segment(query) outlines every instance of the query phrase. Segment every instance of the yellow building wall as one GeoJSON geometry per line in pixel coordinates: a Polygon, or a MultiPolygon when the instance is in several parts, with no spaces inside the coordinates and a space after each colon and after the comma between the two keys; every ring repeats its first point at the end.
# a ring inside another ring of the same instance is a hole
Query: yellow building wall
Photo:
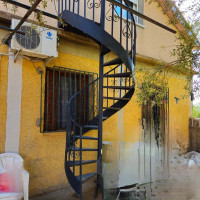
{"type": "MultiPolygon", "coordinates": [[[[7,89],[8,71],[8,57],[6,56],[2,56],[0,55],[0,153],[4,153],[5,149],[5,139],[6,125],[7,107],[7,89]]],[[[0,45],[0,54],[2,53],[4,54],[8,54],[8,47],[5,45],[0,45]]],[[[6,31],[1,31],[0,34],[0,44],[3,38],[7,33],[6,31]]]]}
{"type": "MultiPolygon", "coordinates": [[[[171,150],[176,143],[186,147],[189,145],[189,127],[190,105],[190,99],[188,93],[184,88],[187,82],[185,75],[178,75],[175,73],[170,73],[168,78],[169,98],[169,137],[171,146],[171,150]],[[176,105],[175,96],[180,99],[176,105]]],[[[103,139],[107,141],[117,141],[117,142],[121,141],[134,143],[139,141],[140,134],[142,133],[141,118],[141,107],[138,102],[137,96],[136,94],[138,89],[137,86],[137,80],[143,76],[137,74],[137,68],[142,66],[147,68],[152,67],[152,68],[156,65],[150,65],[144,62],[137,60],[136,63],[136,90],[132,98],[126,106],[120,111],[110,118],[104,122],[104,135],[103,139]],[[120,115],[124,115],[122,124],[124,124],[123,129],[123,137],[119,136],[120,129],[117,122],[120,115]]]]}
{"type": "MultiPolygon", "coordinates": [[[[41,77],[36,71],[37,66],[44,67],[42,62],[33,63],[24,58],[23,63],[23,71],[22,78],[23,82],[22,89],[21,118],[20,145],[20,154],[24,159],[25,167],[30,174],[30,196],[64,187],[67,183],[67,181],[64,170],[65,132],[45,133],[40,133],[40,128],[36,125],[36,121],[40,116],[40,107],[41,77]]],[[[72,33],[71,38],[65,39],[60,38],[60,45],[58,49],[59,53],[59,57],[54,59],[47,64],[48,67],[59,66],[98,73],[99,67],[99,47],[87,39],[85,40],[75,37],[72,33]]],[[[141,109],[137,102],[135,95],[128,104],[121,110],[103,123],[103,139],[106,141],[128,141],[134,143],[139,140],[139,135],[142,131],[141,124],[141,109]],[[125,124],[120,127],[119,124],[125,124]]],[[[170,128],[170,139],[174,144],[177,140],[187,146],[189,132],[188,128],[189,114],[189,99],[182,100],[176,104],[174,97],[179,97],[184,92],[183,88],[185,81],[184,77],[174,75],[169,80],[170,108],[169,116],[170,120],[169,124],[170,128]]],[[[170,46],[174,44],[175,35],[144,21],[144,28],[138,26],[137,35],[137,50],[138,54],[157,59],[163,58],[166,62],[171,60],[168,51],[160,52],[160,46],[170,46]]],[[[8,58],[3,55],[0,64],[0,153],[4,152],[6,113],[7,74],[8,68],[8,58]]],[[[167,24],[168,18],[161,13],[161,9],[154,3],[150,5],[145,3],[145,14],[156,19],[162,23],[167,24]]],[[[96,153],[84,153],[83,159],[95,159],[96,153]]],[[[93,164],[84,170],[85,173],[91,171],[95,168],[95,164],[93,164]]],[[[7,53],[7,47],[0,45],[0,52],[7,53]]],[[[88,142],[83,144],[93,148],[97,143],[88,142]]],[[[90,131],[85,135],[95,136],[98,131],[90,131]]],[[[148,65],[138,60],[136,65],[148,65]]],[[[44,93],[45,74],[43,74],[43,91],[44,93]]]]}
{"type": "MultiPolygon", "coordinates": [[[[25,58],[23,61],[23,80],[22,93],[21,116],[20,150],[19,153],[24,159],[25,167],[30,174],[30,187],[29,185],[30,195],[35,195],[45,191],[50,191],[55,189],[62,188],[67,184],[67,179],[65,175],[64,168],[65,142],[65,132],[40,133],[40,127],[36,126],[36,121],[40,116],[40,104],[41,82],[41,76],[36,71],[37,66],[43,67],[42,62],[36,63],[32,63],[25,58]]],[[[72,40],[61,40],[60,46],[58,50],[59,52],[59,57],[54,59],[47,65],[48,67],[59,66],[66,67],[79,70],[83,70],[98,73],[98,66],[99,62],[98,59],[99,51],[94,44],[94,46],[77,43],[72,40]]],[[[83,155],[83,159],[87,160],[96,158],[97,154],[93,152],[85,153],[84,151],[83,155]]],[[[91,167],[82,171],[89,173],[92,169],[96,168],[96,164],[90,164],[91,167]]],[[[97,141],[91,141],[87,143],[87,147],[97,146],[97,141]]],[[[45,74],[43,74],[43,100],[44,98],[45,78],[45,74]]],[[[96,132],[91,131],[86,135],[95,136],[96,132]]]]}
{"type": "MultiPolygon", "coordinates": [[[[25,168],[30,172],[30,194],[35,195],[41,192],[48,191],[64,187],[67,183],[67,181],[64,170],[65,135],[65,132],[44,133],[40,133],[40,128],[36,126],[36,121],[40,116],[40,98],[41,78],[39,74],[37,74],[36,69],[38,66],[42,66],[42,63],[32,63],[24,58],[23,65],[23,79],[22,96],[21,119],[20,151],[20,155],[25,159],[25,168]]],[[[103,123],[103,141],[121,141],[134,143],[138,141],[142,131],[141,122],[141,108],[137,102],[137,98],[135,94],[130,102],[121,110],[103,123]],[[119,127],[119,124],[124,124],[123,127],[119,127]]],[[[177,142],[177,140],[183,144],[187,145],[189,132],[188,126],[189,112],[189,99],[180,100],[176,105],[174,97],[179,97],[186,93],[183,88],[185,84],[184,76],[177,76],[173,73],[172,76],[169,80],[169,98],[170,106],[169,111],[170,138],[173,143],[177,142]]],[[[59,49],[59,57],[52,60],[48,65],[48,67],[59,66],[88,71],[98,73],[98,59],[99,49],[89,44],[87,49],[85,44],[76,43],[70,40],[62,40],[59,49]]],[[[96,153],[85,153],[84,151],[83,158],[85,160],[96,158],[96,153]]],[[[87,146],[88,148],[96,147],[97,143],[90,141],[84,141],[83,146],[87,146]]],[[[84,167],[84,172],[87,173],[91,172],[96,168],[94,163],[89,167],[84,167]]],[[[138,60],[135,66],[147,66],[147,64],[138,60]]],[[[91,136],[96,136],[98,131],[91,131],[85,134],[91,136]]],[[[45,74],[43,74],[43,91],[44,93],[45,74]]],[[[136,72],[136,81],[138,77],[136,72]]]]}

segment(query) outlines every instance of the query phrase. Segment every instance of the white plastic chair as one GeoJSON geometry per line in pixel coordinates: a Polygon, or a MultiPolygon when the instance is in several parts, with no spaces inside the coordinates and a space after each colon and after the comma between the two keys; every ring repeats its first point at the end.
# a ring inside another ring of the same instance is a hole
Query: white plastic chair
{"type": "Polygon", "coordinates": [[[23,160],[21,156],[17,154],[13,153],[2,153],[4,154],[0,154],[0,187],[3,188],[4,186],[4,189],[0,189],[0,200],[19,200],[23,198],[24,200],[28,200],[28,193],[29,177],[29,173],[24,169],[23,164],[23,160]],[[5,187],[6,188],[8,189],[6,191],[5,187]]]}

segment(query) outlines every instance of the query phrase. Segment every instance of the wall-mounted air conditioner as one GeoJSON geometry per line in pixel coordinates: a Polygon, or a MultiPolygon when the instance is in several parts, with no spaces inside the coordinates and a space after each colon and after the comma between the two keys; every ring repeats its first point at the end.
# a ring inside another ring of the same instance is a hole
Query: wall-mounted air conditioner
{"type": "MultiPolygon", "coordinates": [[[[10,48],[11,46],[11,51],[15,52],[20,51],[20,54],[23,55],[34,57],[44,58],[51,57],[56,57],[58,56],[57,47],[57,31],[43,27],[33,25],[25,22],[20,28],[19,31],[25,32],[25,35],[24,35],[17,33],[13,36],[11,41],[10,48]]],[[[14,29],[20,21],[16,19],[12,19],[12,21],[11,28],[14,29]]]]}

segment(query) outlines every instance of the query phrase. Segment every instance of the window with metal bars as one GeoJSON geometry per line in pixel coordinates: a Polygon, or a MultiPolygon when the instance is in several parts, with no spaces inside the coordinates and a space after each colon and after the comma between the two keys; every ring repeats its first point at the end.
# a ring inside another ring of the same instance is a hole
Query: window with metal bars
{"type": "MultiPolygon", "coordinates": [[[[65,68],[63,67],[55,67],[51,68],[46,68],[45,83],[44,104],[43,121],[41,129],[44,132],[66,131],[66,109],[67,103],[72,96],[84,87],[85,87],[91,82],[99,76],[94,73],[65,68]]],[[[89,114],[88,109],[91,109],[91,105],[95,104],[88,97],[89,93],[87,89],[82,96],[78,95],[76,103],[76,113],[77,111],[76,117],[78,121],[84,123],[84,119],[87,119],[89,114]],[[82,109],[81,114],[79,108],[80,106],[82,109]]]]}

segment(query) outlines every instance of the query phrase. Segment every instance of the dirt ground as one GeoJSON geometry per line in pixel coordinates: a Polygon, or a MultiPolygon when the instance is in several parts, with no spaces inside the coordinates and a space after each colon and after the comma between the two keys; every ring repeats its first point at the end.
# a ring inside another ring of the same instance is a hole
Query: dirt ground
{"type": "MultiPolygon", "coordinates": [[[[165,179],[159,180],[151,184],[149,184],[143,187],[146,191],[146,197],[134,195],[130,193],[129,195],[125,195],[124,196],[122,192],[120,196],[118,192],[111,197],[107,197],[104,199],[113,200],[144,200],[142,199],[151,200],[200,200],[200,169],[197,165],[190,168],[186,166],[181,167],[177,167],[171,168],[171,176],[165,179]]],[[[77,196],[70,187],[65,189],[53,192],[37,197],[31,198],[31,200],[79,200],[78,196],[77,196]]],[[[94,200],[94,193],[95,187],[94,180],[90,180],[89,182],[85,183],[84,188],[84,194],[83,200],[94,200]]],[[[102,198],[100,194],[97,199],[99,200],[102,198]]]]}
{"type": "MultiPolygon", "coordinates": [[[[30,198],[30,200],[79,200],[79,198],[70,186],[68,186],[68,187],[61,190],[60,190],[53,192],[48,193],[43,195],[30,198]]],[[[83,184],[83,200],[91,200],[95,199],[94,197],[95,191],[95,181],[92,179],[87,182],[83,184]]],[[[99,193],[97,198],[96,199],[97,200],[102,200],[100,191],[99,189],[99,193]]]]}
{"type": "Polygon", "coordinates": [[[198,166],[194,166],[190,168],[186,166],[182,167],[174,168],[171,169],[171,175],[169,178],[161,180],[156,182],[151,185],[152,191],[148,198],[152,200],[200,200],[200,169],[198,166]]]}

